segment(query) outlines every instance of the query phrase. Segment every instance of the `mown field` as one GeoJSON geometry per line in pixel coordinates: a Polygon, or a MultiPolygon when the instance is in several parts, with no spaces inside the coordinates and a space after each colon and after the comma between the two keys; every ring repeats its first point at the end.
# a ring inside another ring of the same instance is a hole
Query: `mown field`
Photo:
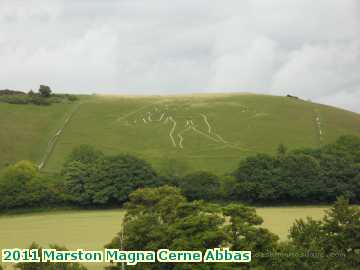
{"type": "Polygon", "coordinates": [[[360,134],[360,115],[335,108],[290,98],[261,95],[243,94],[209,95],[176,96],[168,97],[139,97],[107,96],[82,97],[82,101],[72,104],[57,104],[46,106],[0,104],[0,125],[3,127],[0,132],[0,165],[22,159],[28,159],[39,162],[46,151],[49,140],[58,132],[75,106],[80,106],[58,137],[54,148],[44,168],[45,171],[55,172],[59,171],[66,157],[74,147],[80,144],[91,144],[108,154],[130,153],[147,160],[158,170],[165,170],[174,159],[182,171],[206,170],[218,173],[224,173],[234,169],[240,159],[257,152],[274,153],[281,142],[291,149],[302,147],[315,147],[335,140],[338,136],[346,134],[360,134]]]}
{"type": "MultiPolygon", "coordinates": [[[[54,243],[64,245],[69,249],[74,249],[81,248],[89,250],[100,250],[120,231],[122,220],[124,216],[124,211],[120,210],[105,210],[99,211],[72,211],[28,214],[9,216],[0,216],[0,249],[4,248],[27,247],[34,241],[44,246],[54,243]]],[[[286,240],[289,228],[296,219],[310,216],[316,219],[321,219],[327,207],[271,207],[257,208],[257,212],[264,220],[263,226],[280,236],[281,240],[286,240]]],[[[96,269],[96,265],[88,264],[92,269],[96,269]]]]}

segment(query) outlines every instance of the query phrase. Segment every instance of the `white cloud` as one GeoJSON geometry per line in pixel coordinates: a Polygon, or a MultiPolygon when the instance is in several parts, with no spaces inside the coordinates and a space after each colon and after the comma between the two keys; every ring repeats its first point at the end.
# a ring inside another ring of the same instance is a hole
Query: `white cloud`
{"type": "Polygon", "coordinates": [[[277,0],[267,1],[259,0],[229,1],[155,0],[150,2],[145,0],[78,0],[74,1],[68,0],[0,0],[0,61],[2,65],[0,72],[0,88],[34,89],[41,83],[47,83],[55,89],[83,92],[141,93],[146,94],[210,91],[250,91],[275,94],[291,93],[307,98],[360,111],[359,95],[360,91],[360,3],[356,0],[277,0]]]}

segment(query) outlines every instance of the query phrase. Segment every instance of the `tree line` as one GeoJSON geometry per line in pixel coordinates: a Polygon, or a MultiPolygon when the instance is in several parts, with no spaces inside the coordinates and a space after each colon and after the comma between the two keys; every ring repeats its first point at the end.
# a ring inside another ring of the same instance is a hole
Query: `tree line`
{"type": "Polygon", "coordinates": [[[167,185],[177,187],[188,200],[201,200],[213,202],[240,202],[260,204],[269,203],[273,204],[306,203],[330,203],[335,201],[338,196],[344,196],[354,203],[360,202],[360,138],[353,136],[343,136],[334,143],[315,149],[303,149],[288,151],[281,144],[276,155],[260,154],[248,157],[240,162],[236,170],[225,175],[220,176],[207,172],[195,172],[182,176],[170,173],[163,175],[155,171],[149,163],[132,155],[124,154],[109,156],[89,145],[82,145],[75,148],[67,158],[60,174],[52,175],[40,173],[35,164],[28,161],[21,161],[4,169],[0,175],[0,210],[6,210],[10,209],[68,205],[80,207],[100,207],[119,206],[128,201],[129,194],[139,188],[156,187],[167,185]]]}
{"type": "Polygon", "coordinates": [[[51,88],[46,85],[40,85],[37,93],[31,90],[27,93],[20,91],[12,90],[8,89],[0,90],[0,102],[8,103],[13,104],[23,104],[44,105],[50,105],[54,103],[59,103],[65,101],[74,101],[78,100],[78,96],[67,94],[53,94],[51,88]]]}

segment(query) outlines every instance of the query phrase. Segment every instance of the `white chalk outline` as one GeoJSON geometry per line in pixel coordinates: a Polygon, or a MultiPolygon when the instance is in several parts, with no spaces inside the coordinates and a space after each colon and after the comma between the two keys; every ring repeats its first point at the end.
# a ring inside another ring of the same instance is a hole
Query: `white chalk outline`
{"type": "Polygon", "coordinates": [[[172,117],[173,116],[169,116],[168,118],[170,122],[171,121],[173,124],[173,126],[171,130],[170,131],[169,135],[174,147],[178,146],[177,145],[174,139],[173,134],[175,131],[177,123],[176,122],[172,117]]]}

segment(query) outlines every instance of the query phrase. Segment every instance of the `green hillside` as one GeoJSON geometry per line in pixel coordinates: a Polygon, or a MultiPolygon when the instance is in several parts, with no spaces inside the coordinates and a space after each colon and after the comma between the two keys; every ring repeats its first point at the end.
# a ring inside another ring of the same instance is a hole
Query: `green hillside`
{"type": "Polygon", "coordinates": [[[162,170],[175,160],[183,170],[206,170],[221,173],[234,169],[240,159],[257,152],[275,153],[278,144],[283,143],[290,149],[302,147],[314,147],[331,142],[341,135],[348,134],[360,135],[360,115],[335,108],[286,97],[245,94],[216,94],[212,95],[203,95],[160,97],[144,97],[98,96],[83,98],[79,102],[46,106],[0,104],[0,161],[1,165],[21,159],[30,159],[40,163],[46,153],[50,154],[44,167],[44,171],[58,171],[63,163],[65,158],[74,147],[80,144],[91,144],[108,154],[131,153],[147,160],[156,168],[162,170]]]}

